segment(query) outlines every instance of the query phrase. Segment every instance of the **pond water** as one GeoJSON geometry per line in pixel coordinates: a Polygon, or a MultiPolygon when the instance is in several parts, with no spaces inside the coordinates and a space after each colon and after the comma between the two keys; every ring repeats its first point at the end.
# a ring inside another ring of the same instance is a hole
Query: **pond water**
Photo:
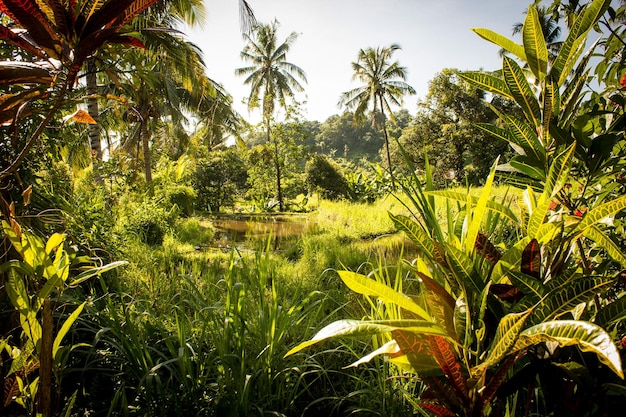
{"type": "Polygon", "coordinates": [[[284,249],[286,245],[299,238],[309,227],[308,218],[304,216],[238,216],[220,216],[211,219],[215,229],[215,246],[221,248],[257,249],[271,240],[271,245],[274,250],[284,249]]]}

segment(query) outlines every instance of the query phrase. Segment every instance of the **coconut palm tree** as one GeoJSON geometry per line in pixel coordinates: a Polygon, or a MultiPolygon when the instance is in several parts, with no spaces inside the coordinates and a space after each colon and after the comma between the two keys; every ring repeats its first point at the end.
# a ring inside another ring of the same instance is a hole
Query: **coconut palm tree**
{"type": "Polygon", "coordinates": [[[362,82],[363,85],[342,94],[339,101],[339,106],[354,111],[355,119],[362,118],[367,110],[371,108],[371,116],[374,127],[380,122],[382,126],[386,149],[388,168],[393,182],[393,176],[389,146],[388,134],[386,126],[387,115],[393,121],[395,121],[391,105],[402,106],[403,98],[406,94],[415,94],[415,89],[405,82],[407,75],[407,69],[400,65],[398,61],[391,62],[391,57],[395,51],[401,49],[399,45],[393,44],[386,47],[360,49],[357,60],[351,64],[354,72],[353,79],[362,82]],[[383,121],[378,120],[377,116],[380,112],[383,121]]]}
{"type": "MultiPolygon", "coordinates": [[[[294,64],[286,61],[286,56],[297,37],[297,33],[293,32],[279,45],[277,37],[278,23],[276,19],[272,24],[260,24],[254,27],[253,35],[244,34],[247,43],[240,55],[243,60],[252,64],[250,66],[237,69],[235,74],[248,77],[243,82],[251,87],[247,105],[250,110],[260,106],[262,110],[263,123],[265,128],[267,143],[271,142],[271,122],[277,103],[285,109],[287,105],[287,99],[293,99],[295,92],[303,92],[304,88],[298,79],[306,83],[306,74],[301,68],[294,64]]],[[[284,204],[281,185],[281,164],[279,158],[278,140],[275,138],[273,142],[274,146],[274,158],[276,173],[277,194],[280,210],[284,211],[284,204]]]]}

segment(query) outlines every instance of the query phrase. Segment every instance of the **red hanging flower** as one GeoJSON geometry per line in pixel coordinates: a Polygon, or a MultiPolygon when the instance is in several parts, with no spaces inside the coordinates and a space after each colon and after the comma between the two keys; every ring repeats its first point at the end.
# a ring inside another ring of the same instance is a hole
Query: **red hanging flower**
{"type": "Polygon", "coordinates": [[[624,87],[626,87],[626,73],[620,80],[620,85],[624,87]]]}

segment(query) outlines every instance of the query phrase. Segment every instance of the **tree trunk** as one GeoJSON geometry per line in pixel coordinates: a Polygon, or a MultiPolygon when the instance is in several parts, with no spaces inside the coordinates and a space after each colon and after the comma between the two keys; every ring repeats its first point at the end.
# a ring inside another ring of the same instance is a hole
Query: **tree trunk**
{"type": "MultiPolygon", "coordinates": [[[[278,141],[274,138],[274,155],[276,175],[277,192],[277,196],[279,204],[279,209],[282,213],[284,210],[284,202],[281,183],[281,169],[280,165],[279,154],[278,141]]],[[[270,143],[270,125],[269,120],[266,123],[266,135],[268,143],[270,143]]]]}
{"type": "Polygon", "coordinates": [[[97,95],[98,94],[96,73],[97,71],[93,56],[86,61],[86,86],[88,98],[87,99],[87,107],[89,115],[93,118],[96,123],[89,125],[88,129],[89,133],[89,138],[92,155],[98,161],[102,161],[102,150],[100,128],[99,107],[97,95]]]}
{"type": "Polygon", "coordinates": [[[392,188],[396,189],[395,188],[395,181],[392,168],[391,161],[388,134],[386,126],[386,117],[383,105],[382,97],[379,97],[380,104],[381,108],[382,119],[382,125],[385,143],[389,174],[390,174],[392,188]]]}
{"type": "Polygon", "coordinates": [[[148,186],[151,190],[152,184],[151,164],[150,141],[150,134],[148,128],[148,117],[144,116],[140,126],[140,139],[142,144],[142,148],[144,160],[144,167],[145,179],[148,186]]]}

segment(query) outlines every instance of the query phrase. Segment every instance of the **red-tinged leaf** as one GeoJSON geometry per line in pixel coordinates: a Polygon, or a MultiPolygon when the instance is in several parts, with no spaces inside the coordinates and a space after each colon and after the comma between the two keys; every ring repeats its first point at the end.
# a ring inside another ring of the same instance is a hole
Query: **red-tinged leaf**
{"type": "Polygon", "coordinates": [[[423,273],[417,272],[423,284],[423,293],[429,312],[440,326],[446,329],[449,336],[456,340],[457,337],[454,326],[454,311],[456,302],[454,298],[448,293],[444,287],[423,273]]]}
{"type": "Polygon", "coordinates": [[[443,406],[437,404],[427,403],[421,403],[420,406],[425,409],[429,411],[439,417],[455,417],[457,414],[451,411],[447,408],[443,406]]]}
{"type": "Polygon", "coordinates": [[[538,279],[540,278],[541,258],[541,249],[536,239],[532,239],[530,243],[524,248],[522,255],[521,268],[521,272],[538,279]]]}
{"type": "Polygon", "coordinates": [[[398,357],[404,355],[406,356],[408,361],[416,373],[423,375],[441,375],[440,367],[433,357],[428,341],[425,336],[411,332],[398,330],[392,332],[392,336],[400,348],[400,353],[394,355],[390,355],[390,358],[398,357]]]}
{"type": "Polygon", "coordinates": [[[43,84],[48,85],[53,82],[53,78],[49,71],[43,67],[33,63],[10,61],[12,62],[0,62],[0,85],[29,84],[43,84]]]}
{"type": "Polygon", "coordinates": [[[86,20],[83,31],[85,38],[102,29],[121,26],[127,9],[131,6],[134,0],[110,0],[103,5],[103,6],[84,17],[86,20]]]}
{"type": "Polygon", "coordinates": [[[508,372],[513,366],[524,354],[518,351],[518,354],[507,357],[499,366],[489,380],[481,394],[481,400],[483,404],[482,410],[483,408],[492,401],[501,385],[502,385],[508,376],[508,372]]]}
{"type": "Polygon", "coordinates": [[[488,239],[487,235],[480,233],[479,232],[476,238],[475,247],[478,253],[488,260],[493,264],[498,262],[502,256],[498,250],[488,239]]]}
{"type": "Polygon", "coordinates": [[[157,0],[135,0],[131,5],[131,6],[126,9],[124,18],[121,24],[123,25],[128,23],[137,16],[141,13],[146,10],[150,7],[157,3],[157,0]]]}
{"type": "Polygon", "coordinates": [[[41,59],[47,59],[46,55],[39,49],[24,38],[6,26],[0,25],[0,39],[17,47],[41,59]]]}
{"type": "Polygon", "coordinates": [[[114,36],[110,38],[108,42],[118,44],[125,45],[142,49],[146,49],[145,44],[139,39],[132,36],[128,36],[121,35],[117,36],[114,36]]]}
{"type": "Polygon", "coordinates": [[[500,299],[507,302],[512,303],[516,303],[524,296],[523,292],[513,285],[507,284],[492,284],[489,289],[491,293],[500,299]]]}
{"type": "Polygon", "coordinates": [[[1,0],[2,9],[0,10],[9,16],[20,26],[27,31],[29,36],[33,39],[35,43],[43,48],[50,57],[58,59],[60,50],[58,33],[51,23],[40,9],[35,0],[1,0]]]}
{"type": "Polygon", "coordinates": [[[450,344],[445,338],[437,336],[428,337],[430,348],[436,360],[444,373],[447,377],[447,381],[452,387],[457,397],[461,399],[465,405],[469,401],[465,375],[463,374],[461,365],[457,359],[455,353],[450,344]]]}
{"type": "Polygon", "coordinates": [[[30,204],[32,191],[32,185],[30,185],[22,192],[23,202],[24,202],[24,206],[28,206],[30,204]]]}
{"type": "Polygon", "coordinates": [[[447,381],[446,377],[425,376],[420,378],[427,388],[423,395],[421,396],[421,400],[427,403],[435,403],[444,404],[450,408],[459,408],[461,404],[456,395],[447,381]]]}

